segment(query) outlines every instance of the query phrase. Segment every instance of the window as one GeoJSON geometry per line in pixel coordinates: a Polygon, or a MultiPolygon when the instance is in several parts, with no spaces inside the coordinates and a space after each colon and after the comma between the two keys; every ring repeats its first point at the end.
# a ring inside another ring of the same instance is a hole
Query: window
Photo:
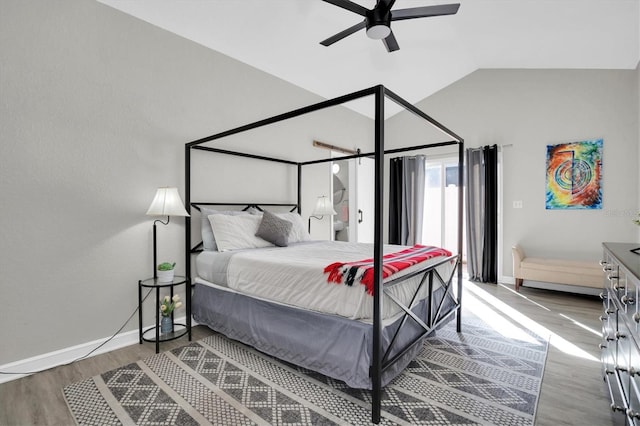
{"type": "Polygon", "coordinates": [[[424,244],[437,246],[445,248],[457,254],[458,186],[458,165],[457,158],[443,158],[439,159],[427,160],[425,191],[423,232],[422,239],[424,244]]]}

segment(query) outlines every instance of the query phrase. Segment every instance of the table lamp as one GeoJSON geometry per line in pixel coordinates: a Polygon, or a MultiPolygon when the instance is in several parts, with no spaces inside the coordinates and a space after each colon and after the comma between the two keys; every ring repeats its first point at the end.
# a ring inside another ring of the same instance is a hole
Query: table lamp
{"type": "Polygon", "coordinates": [[[167,216],[166,223],[159,219],[154,220],[153,225],[153,264],[154,278],[157,278],[157,261],[156,226],[158,222],[164,225],[168,225],[171,216],[180,216],[184,217],[189,215],[185,208],[176,187],[162,187],[157,189],[155,196],[146,214],[152,216],[167,216]]]}
{"type": "Polygon", "coordinates": [[[308,220],[308,228],[309,234],[311,231],[311,219],[312,217],[320,220],[326,215],[332,216],[337,214],[333,207],[332,202],[327,196],[319,196],[315,208],[308,220]]]}

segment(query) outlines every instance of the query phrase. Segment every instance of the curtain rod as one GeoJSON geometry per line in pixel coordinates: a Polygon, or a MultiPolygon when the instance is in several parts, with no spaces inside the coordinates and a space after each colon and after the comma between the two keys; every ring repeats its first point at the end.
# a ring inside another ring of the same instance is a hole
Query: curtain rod
{"type": "Polygon", "coordinates": [[[358,151],[340,147],[322,142],[315,140],[313,142],[313,146],[327,149],[353,155],[358,153],[358,151]]]}

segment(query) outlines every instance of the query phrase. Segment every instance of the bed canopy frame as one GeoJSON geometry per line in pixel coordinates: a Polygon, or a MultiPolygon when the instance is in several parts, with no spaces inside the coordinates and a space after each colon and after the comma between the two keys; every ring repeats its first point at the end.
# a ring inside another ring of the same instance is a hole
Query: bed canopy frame
{"type": "MultiPolygon", "coordinates": [[[[380,422],[383,372],[398,356],[388,359],[382,348],[382,303],[383,299],[382,282],[384,198],[384,155],[452,145],[458,145],[458,172],[457,253],[454,273],[457,280],[457,298],[454,309],[443,317],[440,322],[430,325],[423,334],[429,334],[455,311],[456,317],[456,330],[461,332],[462,284],[462,272],[461,265],[463,242],[462,234],[463,220],[463,177],[464,143],[462,138],[422,111],[382,85],[378,85],[366,89],[297,109],[199,139],[185,144],[185,203],[188,208],[194,207],[199,209],[198,205],[240,205],[240,203],[223,203],[191,202],[191,155],[193,150],[203,151],[286,164],[297,167],[297,202],[288,204],[260,203],[260,206],[292,206],[301,215],[303,166],[336,161],[335,157],[302,162],[210,147],[201,145],[223,138],[283,121],[373,95],[375,111],[374,122],[374,152],[342,156],[338,159],[345,160],[366,157],[374,157],[374,242],[373,246],[374,272],[372,362],[369,369],[372,385],[371,421],[376,424],[380,422]],[[385,97],[450,137],[451,140],[407,147],[385,150],[384,137],[385,97]]],[[[191,218],[187,215],[185,238],[186,272],[187,277],[192,278],[191,254],[200,250],[192,245],[191,228],[191,218]]],[[[403,323],[409,316],[419,321],[415,316],[406,311],[403,323]]],[[[430,273],[429,279],[430,285],[434,275],[430,273]]]]}

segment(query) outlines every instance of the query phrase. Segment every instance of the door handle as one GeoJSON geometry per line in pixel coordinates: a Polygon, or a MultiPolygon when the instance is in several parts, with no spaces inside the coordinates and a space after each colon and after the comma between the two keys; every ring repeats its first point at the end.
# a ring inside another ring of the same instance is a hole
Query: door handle
{"type": "Polygon", "coordinates": [[[362,223],[363,221],[363,211],[360,209],[358,209],[358,223],[362,223]]]}

